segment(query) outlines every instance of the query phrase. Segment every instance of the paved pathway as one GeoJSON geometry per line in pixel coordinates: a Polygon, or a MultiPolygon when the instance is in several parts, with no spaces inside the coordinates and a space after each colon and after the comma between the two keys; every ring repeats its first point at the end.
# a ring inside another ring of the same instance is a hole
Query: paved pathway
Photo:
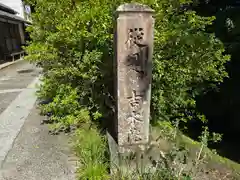
{"type": "Polygon", "coordinates": [[[74,180],[75,163],[73,156],[69,148],[67,137],[63,135],[57,136],[52,136],[48,134],[48,127],[39,123],[45,118],[40,116],[38,111],[35,106],[36,100],[35,92],[37,91],[36,86],[39,82],[39,78],[40,70],[24,61],[22,61],[0,70],[0,180],[74,180]]]}

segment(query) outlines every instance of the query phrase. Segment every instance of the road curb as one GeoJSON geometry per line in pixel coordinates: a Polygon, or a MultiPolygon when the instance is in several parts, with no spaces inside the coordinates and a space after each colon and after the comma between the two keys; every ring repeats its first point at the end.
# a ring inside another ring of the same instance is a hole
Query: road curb
{"type": "Polygon", "coordinates": [[[0,65],[0,70],[5,68],[9,66],[17,63],[24,60],[25,59],[21,59],[11,62],[7,62],[3,64],[0,65]]]}

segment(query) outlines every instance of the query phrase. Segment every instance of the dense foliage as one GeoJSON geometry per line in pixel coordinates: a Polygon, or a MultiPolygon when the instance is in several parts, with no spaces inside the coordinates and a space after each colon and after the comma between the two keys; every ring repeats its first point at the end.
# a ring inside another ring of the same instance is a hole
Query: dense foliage
{"type": "MultiPolygon", "coordinates": [[[[43,84],[39,93],[40,98],[49,99],[53,102],[43,106],[43,112],[47,113],[51,112],[51,118],[58,123],[66,125],[73,124],[88,120],[100,120],[101,123],[106,119],[111,118],[114,111],[113,84],[113,21],[115,16],[114,12],[117,7],[124,2],[131,2],[120,0],[83,0],[79,1],[71,0],[28,0],[35,8],[35,12],[33,15],[33,24],[29,29],[32,40],[26,49],[29,55],[27,59],[37,64],[42,67],[44,71],[43,84]]],[[[194,12],[185,8],[192,1],[182,0],[140,0],[137,2],[147,4],[155,10],[155,16],[156,20],[155,29],[153,80],[152,89],[152,111],[151,115],[154,122],[161,120],[173,120],[177,119],[186,121],[193,118],[204,120],[206,119],[196,111],[195,104],[195,97],[205,92],[210,88],[216,87],[227,75],[224,65],[229,59],[229,55],[224,55],[224,49],[223,45],[214,35],[205,32],[205,28],[213,23],[214,17],[200,17],[194,12]]]]}
{"type": "Polygon", "coordinates": [[[238,109],[240,96],[239,95],[239,82],[240,74],[239,69],[240,65],[239,60],[240,36],[240,5],[238,0],[223,0],[219,1],[211,0],[207,1],[201,0],[201,2],[195,9],[197,13],[205,16],[216,16],[216,20],[211,28],[208,29],[208,31],[214,32],[219,39],[224,43],[227,54],[228,52],[231,56],[231,62],[228,63],[226,67],[230,78],[227,79],[222,83],[218,92],[210,92],[202,98],[201,105],[201,109],[207,116],[210,121],[211,129],[215,131],[221,132],[226,134],[230,134],[234,132],[238,135],[239,129],[239,111],[238,109]],[[224,123],[226,119],[228,119],[228,123],[224,123]]]}

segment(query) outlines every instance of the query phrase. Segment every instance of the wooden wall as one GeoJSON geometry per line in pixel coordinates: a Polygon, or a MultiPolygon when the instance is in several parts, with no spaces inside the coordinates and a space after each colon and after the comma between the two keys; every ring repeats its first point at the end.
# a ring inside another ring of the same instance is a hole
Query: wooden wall
{"type": "Polygon", "coordinates": [[[22,27],[17,23],[1,22],[0,20],[0,59],[3,59],[5,54],[11,54],[12,52],[16,52],[21,50],[21,44],[22,46],[21,40],[19,27],[22,27]]]}

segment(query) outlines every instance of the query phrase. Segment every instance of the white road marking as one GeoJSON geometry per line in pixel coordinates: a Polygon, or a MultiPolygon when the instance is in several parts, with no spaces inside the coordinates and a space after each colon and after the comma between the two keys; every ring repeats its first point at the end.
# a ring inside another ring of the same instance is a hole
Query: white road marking
{"type": "Polygon", "coordinates": [[[20,92],[24,90],[26,90],[26,88],[22,89],[12,89],[0,90],[0,94],[11,93],[16,92],[20,92]]]}
{"type": "Polygon", "coordinates": [[[9,76],[5,76],[1,78],[0,77],[0,81],[6,81],[11,79],[11,77],[9,76]]]}

